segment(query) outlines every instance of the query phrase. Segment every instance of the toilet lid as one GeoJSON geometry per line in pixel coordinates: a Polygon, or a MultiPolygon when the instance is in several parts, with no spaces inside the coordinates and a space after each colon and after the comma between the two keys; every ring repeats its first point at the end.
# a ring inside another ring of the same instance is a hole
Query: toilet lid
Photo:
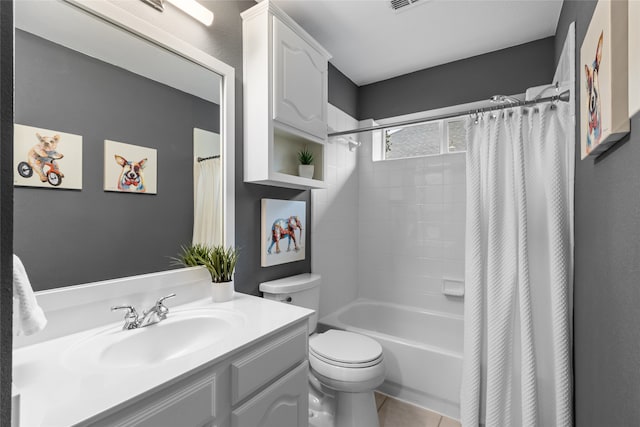
{"type": "Polygon", "coordinates": [[[381,357],[382,353],[382,348],[380,344],[373,339],[363,335],[345,331],[333,330],[328,331],[314,336],[309,340],[309,350],[327,361],[337,362],[339,364],[351,364],[355,365],[375,361],[381,357]]]}

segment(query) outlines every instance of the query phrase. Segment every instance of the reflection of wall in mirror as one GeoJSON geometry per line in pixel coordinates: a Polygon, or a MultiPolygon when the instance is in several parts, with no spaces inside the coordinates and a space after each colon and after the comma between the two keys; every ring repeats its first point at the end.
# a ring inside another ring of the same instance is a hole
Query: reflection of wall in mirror
{"type": "Polygon", "coordinates": [[[198,128],[194,128],[193,136],[194,146],[194,158],[200,157],[203,158],[219,155],[221,154],[220,145],[220,137],[219,133],[213,132],[198,128]]]}
{"type": "Polygon", "coordinates": [[[15,187],[14,230],[14,249],[24,262],[34,288],[38,290],[165,270],[171,268],[169,257],[177,253],[181,245],[191,242],[193,219],[193,131],[195,127],[214,132],[219,131],[219,106],[199,98],[81,54],[28,33],[16,30],[16,87],[15,114],[17,123],[83,136],[83,191],[53,191],[37,188],[15,187]],[[158,194],[152,197],[118,193],[104,192],[104,139],[129,142],[158,150],[158,194]],[[55,251],[48,250],[43,242],[55,243],[55,251]],[[33,224],[43,224],[36,233],[33,224]],[[47,207],[45,216],[42,206],[47,207]]]}

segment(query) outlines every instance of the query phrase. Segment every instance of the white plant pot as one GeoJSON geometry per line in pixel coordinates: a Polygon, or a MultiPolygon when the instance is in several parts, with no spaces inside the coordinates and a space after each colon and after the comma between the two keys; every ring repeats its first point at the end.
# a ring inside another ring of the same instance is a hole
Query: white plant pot
{"type": "Polygon", "coordinates": [[[304,178],[313,179],[314,171],[314,165],[299,165],[299,176],[304,178]]]}
{"type": "Polygon", "coordinates": [[[233,299],[234,291],[234,281],[225,282],[219,283],[212,282],[212,298],[213,302],[224,302],[229,301],[233,299]]]}

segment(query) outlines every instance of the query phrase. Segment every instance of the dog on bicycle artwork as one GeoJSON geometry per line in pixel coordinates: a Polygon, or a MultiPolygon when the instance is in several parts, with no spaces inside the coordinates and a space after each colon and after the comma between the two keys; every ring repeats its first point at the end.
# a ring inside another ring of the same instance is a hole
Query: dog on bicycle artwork
{"type": "Polygon", "coordinates": [[[30,178],[35,171],[41,182],[46,183],[46,182],[55,187],[59,186],[62,182],[64,175],[60,170],[57,160],[63,159],[64,155],[56,150],[61,138],[59,134],[52,136],[43,136],[36,131],[35,135],[38,141],[36,144],[31,147],[27,155],[27,161],[22,161],[17,165],[18,173],[24,178],[30,178]]]}

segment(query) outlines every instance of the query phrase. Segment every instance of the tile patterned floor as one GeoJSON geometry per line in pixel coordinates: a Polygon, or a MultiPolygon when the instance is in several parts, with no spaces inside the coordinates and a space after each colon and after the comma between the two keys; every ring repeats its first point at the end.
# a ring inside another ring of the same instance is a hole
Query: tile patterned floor
{"type": "Polygon", "coordinates": [[[376,403],[380,423],[380,427],[460,427],[460,422],[441,415],[413,405],[398,400],[379,393],[375,393],[376,403]]]}

